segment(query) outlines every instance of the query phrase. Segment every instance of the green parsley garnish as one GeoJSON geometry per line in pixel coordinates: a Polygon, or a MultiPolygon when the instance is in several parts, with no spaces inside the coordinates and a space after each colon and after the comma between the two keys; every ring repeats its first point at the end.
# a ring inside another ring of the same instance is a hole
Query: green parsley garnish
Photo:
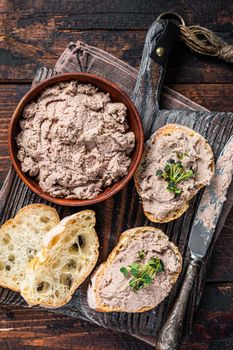
{"type": "Polygon", "coordinates": [[[184,168],[181,162],[182,161],[175,162],[175,160],[171,159],[167,161],[163,170],[157,170],[156,175],[168,182],[168,184],[167,189],[175,194],[175,196],[179,196],[180,195],[182,191],[177,185],[179,182],[187,180],[195,175],[192,169],[189,169],[187,172],[184,168]]]}
{"type": "Polygon", "coordinates": [[[147,253],[143,250],[141,251],[139,251],[138,254],[138,258],[141,260],[143,260],[146,254],[147,253]]]}
{"type": "Polygon", "coordinates": [[[129,280],[129,285],[135,292],[142,288],[147,286],[152,283],[153,279],[156,274],[161,272],[164,271],[164,265],[161,259],[157,258],[151,258],[148,262],[144,264],[135,262],[130,265],[127,267],[121,267],[120,270],[124,275],[126,277],[132,276],[134,277],[129,280]]]}
{"type": "Polygon", "coordinates": [[[129,272],[128,268],[124,267],[121,267],[120,269],[120,273],[121,271],[123,273],[125,277],[128,277],[129,272]]]}

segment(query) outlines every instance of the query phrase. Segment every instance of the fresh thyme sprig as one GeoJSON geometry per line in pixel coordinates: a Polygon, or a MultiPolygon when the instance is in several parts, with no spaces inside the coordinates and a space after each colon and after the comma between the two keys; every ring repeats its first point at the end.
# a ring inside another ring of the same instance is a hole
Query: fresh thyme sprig
{"type": "Polygon", "coordinates": [[[135,292],[142,288],[147,286],[152,283],[154,276],[158,273],[164,271],[164,265],[161,259],[157,258],[152,258],[146,263],[145,264],[141,263],[137,263],[135,262],[130,265],[127,267],[121,267],[120,270],[124,275],[126,277],[132,276],[134,277],[129,280],[129,285],[135,292]]]}
{"type": "Polygon", "coordinates": [[[181,161],[174,162],[176,161],[173,159],[171,159],[167,161],[163,170],[157,170],[156,175],[168,182],[167,189],[175,194],[175,196],[179,196],[180,195],[182,191],[182,190],[176,185],[182,181],[188,180],[190,178],[194,176],[194,172],[190,167],[190,169],[186,171],[183,166],[181,161]]]}

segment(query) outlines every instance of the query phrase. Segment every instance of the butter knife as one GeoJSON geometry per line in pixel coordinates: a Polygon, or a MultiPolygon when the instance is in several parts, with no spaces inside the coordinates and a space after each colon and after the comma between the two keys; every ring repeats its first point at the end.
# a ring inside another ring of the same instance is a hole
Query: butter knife
{"type": "Polygon", "coordinates": [[[206,187],[203,193],[194,221],[191,231],[188,245],[190,252],[190,258],[183,282],[177,298],[173,307],[170,312],[168,318],[162,327],[160,331],[156,347],[157,350],[175,350],[179,349],[181,341],[183,325],[190,296],[194,281],[198,273],[209,247],[225,201],[228,189],[233,177],[233,134],[219,156],[216,163],[215,174],[209,186],[206,187]]]}

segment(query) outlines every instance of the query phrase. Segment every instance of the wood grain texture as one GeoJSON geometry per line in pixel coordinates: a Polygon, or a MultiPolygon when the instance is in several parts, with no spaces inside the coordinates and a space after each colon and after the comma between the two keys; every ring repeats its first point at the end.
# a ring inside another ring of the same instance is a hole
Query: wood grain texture
{"type": "MultiPolygon", "coordinates": [[[[139,341],[128,335],[104,329],[90,323],[62,315],[58,315],[39,309],[26,309],[19,307],[2,305],[0,312],[0,344],[1,350],[95,350],[103,350],[107,349],[116,350],[152,350],[153,347],[139,341]]],[[[233,342],[233,308],[232,304],[233,294],[233,289],[232,284],[217,284],[213,283],[206,286],[200,306],[191,340],[185,340],[180,350],[231,350],[233,342]]]]}
{"type": "Polygon", "coordinates": [[[232,255],[233,243],[232,231],[233,223],[233,210],[232,210],[226,221],[223,229],[216,243],[211,261],[207,275],[207,282],[211,281],[219,282],[223,281],[224,282],[233,282],[233,268],[232,270],[233,262],[233,253],[232,255]]]}
{"type": "Polygon", "coordinates": [[[233,83],[223,84],[216,83],[214,84],[210,83],[208,84],[169,84],[169,87],[180,93],[185,96],[190,98],[194,101],[205,107],[210,110],[215,111],[219,111],[230,112],[233,108],[232,104],[233,98],[233,83]]]}
{"type": "MultiPolygon", "coordinates": [[[[19,82],[30,82],[37,67],[46,64],[53,65],[56,60],[55,56],[61,53],[69,41],[80,39],[104,49],[135,66],[139,66],[145,35],[149,25],[160,12],[171,9],[183,14],[189,24],[200,24],[216,31],[223,38],[232,44],[232,1],[194,1],[151,1],[132,0],[106,1],[56,0],[51,3],[47,1],[15,0],[10,1],[2,0],[0,6],[0,81],[19,82]]],[[[70,318],[55,316],[45,311],[29,310],[18,308],[15,314],[18,321],[18,328],[14,329],[14,306],[1,306],[0,317],[0,346],[2,350],[47,349],[117,349],[121,350],[132,349],[151,349],[151,347],[135,341],[132,337],[101,329],[96,326],[80,321],[73,328],[70,318]],[[50,331],[41,336],[41,329],[49,329],[50,331]],[[2,330],[9,327],[12,331],[2,330]],[[4,309],[5,316],[1,317],[4,309]]],[[[182,350],[229,350],[233,349],[232,308],[232,252],[233,246],[231,230],[233,224],[232,219],[228,219],[215,247],[208,275],[208,281],[213,281],[217,283],[207,283],[196,320],[196,324],[191,341],[183,343],[182,350]],[[231,283],[222,285],[218,281],[230,281],[231,283]]],[[[179,43],[165,77],[168,83],[174,83],[176,89],[212,110],[232,111],[232,100],[230,85],[233,81],[232,66],[216,60],[193,55],[179,43]],[[219,83],[220,96],[215,85],[205,83],[219,83]],[[199,89],[199,83],[203,83],[202,94],[199,89]]],[[[10,114],[8,107],[14,109],[14,97],[7,93],[4,98],[4,85],[0,85],[0,104],[1,108],[0,121],[10,114]]],[[[1,145],[0,175],[3,179],[2,170],[8,167],[7,148],[1,145]]],[[[104,218],[106,230],[112,229],[108,218],[104,218]]],[[[114,202],[112,201],[106,211],[106,217],[110,214],[114,202]]]]}
{"type": "Polygon", "coordinates": [[[30,87],[30,85],[12,84],[4,84],[0,86],[0,186],[1,186],[6,175],[10,167],[10,163],[8,147],[7,142],[7,135],[9,122],[15,108],[19,101],[25,93],[30,87]]]}
{"type": "MultiPolygon", "coordinates": [[[[151,28],[148,35],[143,56],[143,62],[138,82],[133,97],[142,119],[148,122],[150,132],[169,122],[178,122],[189,126],[200,132],[207,138],[214,149],[216,157],[233,131],[232,114],[218,113],[187,111],[174,111],[158,110],[158,104],[148,101],[147,96],[151,93],[150,89],[153,84],[152,91],[156,97],[161,87],[157,82],[161,82],[161,70],[148,58],[157,40],[156,32],[161,30],[161,25],[156,22],[151,28]],[[148,114],[142,107],[148,102],[148,114]],[[210,125],[207,129],[205,124],[210,125]]],[[[110,313],[105,315],[95,312],[88,307],[86,299],[86,292],[87,282],[76,292],[70,303],[56,311],[70,315],[84,318],[108,328],[126,331],[133,334],[156,336],[174,301],[178,286],[178,283],[167,298],[154,311],[141,314],[110,313]]],[[[107,233],[100,236],[100,245],[106,247],[100,251],[100,261],[105,260],[107,255],[119,239],[119,234],[127,228],[144,225],[148,225],[148,220],[143,216],[141,208],[138,204],[138,198],[132,182],[114,197],[93,207],[97,215],[97,232],[107,233]],[[112,230],[107,232],[103,221],[98,219],[105,216],[106,211],[110,206],[109,219],[112,230]],[[125,208],[131,208],[128,213],[125,208]],[[120,226],[118,222],[118,214],[120,219],[120,226]]],[[[97,73],[101,68],[100,61],[100,52],[92,47],[92,53],[85,52],[85,48],[75,47],[75,45],[70,45],[65,55],[59,60],[60,64],[56,65],[60,72],[73,70],[93,72],[97,73]]],[[[12,172],[12,182],[9,181],[8,190],[8,197],[2,210],[2,221],[14,215],[18,209],[28,203],[41,201],[41,199],[31,192],[12,172]]],[[[200,195],[191,202],[189,211],[180,219],[175,222],[160,226],[179,247],[187,265],[188,253],[186,243],[188,239],[191,218],[199,199],[200,195]]],[[[191,330],[195,310],[202,292],[206,266],[204,264],[199,277],[194,286],[188,309],[189,320],[185,325],[185,334],[191,330]]],[[[136,77],[129,66],[128,70],[129,74],[124,73],[124,80],[118,72],[121,63],[117,62],[112,79],[121,85],[129,87],[129,82],[136,77]]],[[[22,302],[18,295],[6,290],[2,290],[1,297],[2,302],[16,304],[21,304],[22,302]]],[[[73,212],[70,208],[58,207],[62,217],[73,212]]],[[[43,69],[39,77],[47,78],[53,71],[43,69]]],[[[100,73],[110,75],[106,65],[100,73]]],[[[223,227],[219,225],[218,234],[223,227]]],[[[229,212],[225,209],[225,216],[229,212]]],[[[125,65],[124,72],[128,71],[125,65]]],[[[182,281],[182,275],[178,281],[182,281]]]]}
{"type": "MultiPolygon", "coordinates": [[[[77,1],[73,0],[68,2],[64,0],[49,2],[44,0],[33,3],[27,0],[20,0],[8,1],[2,0],[0,9],[2,21],[0,28],[0,76],[2,80],[14,79],[23,80],[32,80],[35,69],[42,65],[53,66],[55,62],[69,41],[81,40],[104,49],[129,63],[133,66],[139,67],[146,32],[150,25],[161,12],[169,10],[179,12],[186,20],[188,24],[197,24],[204,25],[213,30],[225,40],[232,44],[233,40],[231,34],[231,13],[233,6],[232,1],[197,1],[197,5],[189,1],[181,1],[177,2],[173,0],[165,1],[133,1],[129,0],[111,1],[107,0],[103,1],[77,1]]],[[[205,58],[192,54],[179,43],[175,50],[167,75],[167,81],[174,82],[232,82],[233,76],[231,65],[211,58],[205,58]],[[195,66],[195,76],[189,68],[195,66]]]]}
{"type": "Polygon", "coordinates": [[[170,11],[177,11],[185,18],[188,23],[197,22],[201,25],[207,25],[212,28],[216,26],[219,30],[228,31],[231,25],[231,18],[229,14],[233,8],[232,2],[228,0],[224,2],[208,0],[204,3],[198,0],[197,4],[183,0],[178,3],[170,0],[166,2],[159,0],[155,2],[151,0],[146,1],[136,0],[132,3],[132,0],[120,0],[116,2],[108,0],[101,1],[87,0],[89,1],[82,0],[78,1],[74,0],[67,1],[65,0],[55,1],[51,4],[44,0],[38,2],[15,0],[8,4],[3,2],[3,7],[9,18],[17,20],[20,19],[20,26],[23,27],[32,22],[32,18],[37,16],[38,21],[38,25],[49,19],[53,15],[58,26],[65,28],[81,27],[81,29],[118,29],[136,29],[141,28],[148,29],[148,27],[156,18],[161,13],[165,11],[169,8],[170,11]],[[13,16],[17,9],[17,17],[13,16]],[[85,18],[90,20],[84,22],[85,18]]]}
{"type": "Polygon", "coordinates": [[[206,286],[204,294],[200,305],[199,312],[196,318],[194,331],[191,339],[182,344],[181,350],[228,350],[232,349],[233,341],[233,324],[232,320],[233,316],[232,303],[232,284],[211,284],[206,286]]]}
{"type": "Polygon", "coordinates": [[[62,315],[58,316],[43,310],[37,310],[33,309],[29,310],[16,307],[2,307],[0,315],[0,344],[1,350],[29,350],[27,349],[60,350],[67,349],[71,350],[78,349],[99,350],[103,349],[120,350],[132,350],[136,348],[140,350],[149,350],[153,348],[132,337],[115,332],[106,330],[90,323],[62,315]]]}

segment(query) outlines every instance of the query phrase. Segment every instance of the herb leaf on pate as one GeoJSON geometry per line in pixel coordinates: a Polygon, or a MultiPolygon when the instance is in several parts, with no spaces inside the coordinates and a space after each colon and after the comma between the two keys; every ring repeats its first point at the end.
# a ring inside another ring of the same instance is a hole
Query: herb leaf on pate
{"type": "Polygon", "coordinates": [[[137,263],[135,262],[130,265],[127,267],[122,267],[120,268],[120,272],[124,274],[125,277],[129,277],[131,273],[132,278],[129,281],[129,285],[135,292],[142,288],[147,286],[152,283],[153,279],[157,273],[164,271],[164,265],[162,260],[157,257],[156,258],[152,258],[145,263],[146,264],[141,263],[137,263]]]}
{"type": "MultiPolygon", "coordinates": [[[[176,185],[179,183],[193,177],[194,173],[192,169],[186,170],[184,168],[181,161],[180,160],[176,162],[174,159],[169,159],[166,163],[163,170],[160,169],[156,171],[156,175],[160,178],[161,178],[168,182],[167,189],[169,191],[175,194],[175,196],[179,196],[182,192],[182,190],[176,185]]],[[[179,159],[182,159],[181,155],[179,153],[179,159]]]]}

